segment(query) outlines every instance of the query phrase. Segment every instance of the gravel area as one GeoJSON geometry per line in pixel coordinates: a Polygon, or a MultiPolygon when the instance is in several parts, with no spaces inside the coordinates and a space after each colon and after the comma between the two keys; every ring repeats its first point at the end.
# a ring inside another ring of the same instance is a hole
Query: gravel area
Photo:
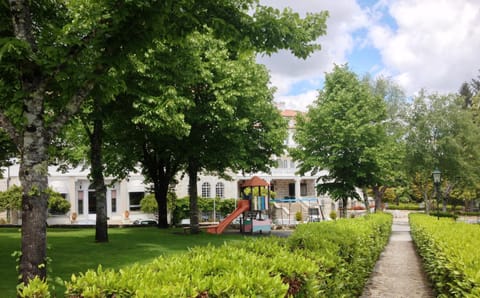
{"type": "Polygon", "coordinates": [[[435,297],[424,272],[420,258],[416,252],[411,237],[407,214],[402,212],[395,212],[394,217],[391,236],[385,249],[382,253],[366,286],[361,298],[373,297],[390,298],[435,297]]]}

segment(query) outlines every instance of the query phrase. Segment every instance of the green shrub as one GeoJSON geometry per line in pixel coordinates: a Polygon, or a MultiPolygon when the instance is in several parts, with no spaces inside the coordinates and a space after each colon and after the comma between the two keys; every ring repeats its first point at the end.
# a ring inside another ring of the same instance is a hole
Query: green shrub
{"type": "Polygon", "coordinates": [[[37,275],[34,279],[30,280],[30,281],[28,285],[24,285],[23,283],[17,286],[17,291],[18,297],[27,298],[47,298],[51,297],[50,292],[48,285],[45,281],[42,281],[37,275]]]}
{"type": "MultiPolygon", "coordinates": [[[[359,297],[366,282],[378,258],[388,240],[391,229],[392,217],[388,214],[372,214],[354,219],[340,219],[336,221],[325,222],[298,226],[294,234],[288,238],[290,247],[296,251],[307,250],[321,253],[322,257],[320,266],[329,274],[329,278],[324,280],[319,289],[322,297],[359,297]]],[[[320,256],[314,254],[312,261],[320,256]]]]}
{"type": "MultiPolygon", "coordinates": [[[[175,200],[175,205],[173,211],[173,223],[178,224],[181,220],[185,218],[189,218],[190,207],[189,206],[189,197],[179,198],[180,199],[175,200]]],[[[236,207],[235,203],[236,199],[222,199],[216,198],[215,201],[217,214],[221,214],[225,216],[233,211],[236,207]]],[[[200,212],[213,212],[213,198],[198,198],[198,204],[200,212]]]]}
{"type": "Polygon", "coordinates": [[[69,201],[63,197],[58,193],[49,188],[48,191],[49,195],[48,202],[48,207],[49,213],[54,214],[63,214],[67,213],[70,209],[71,205],[69,201]]]}
{"type": "Polygon", "coordinates": [[[455,221],[458,217],[458,215],[453,213],[445,212],[440,211],[440,212],[435,211],[430,213],[430,216],[437,217],[449,218],[453,218],[455,221]]]}
{"type": "Polygon", "coordinates": [[[411,232],[418,251],[422,258],[424,263],[424,267],[429,277],[433,282],[433,286],[440,297],[480,297],[480,264],[478,260],[480,260],[480,226],[456,222],[449,218],[441,218],[438,220],[434,217],[421,214],[410,214],[411,232]]]}
{"type": "Polygon", "coordinates": [[[374,214],[354,219],[299,225],[293,235],[286,239],[273,237],[257,238],[218,247],[213,246],[193,248],[188,253],[169,257],[161,257],[146,265],[135,265],[118,271],[98,269],[75,276],[67,284],[67,297],[201,297],[299,297],[352,297],[359,296],[372,269],[389,236],[392,216],[384,214],[374,214]]]}
{"type": "Polygon", "coordinates": [[[148,194],[142,198],[140,202],[140,208],[142,212],[146,213],[150,213],[154,214],[158,213],[158,205],[156,200],[154,194],[148,194]]]}
{"type": "Polygon", "coordinates": [[[303,216],[301,211],[297,211],[295,214],[295,220],[299,222],[302,222],[303,216]]]}
{"type": "Polygon", "coordinates": [[[330,219],[335,220],[336,220],[337,216],[337,214],[335,210],[332,210],[329,214],[330,219]]]}
{"type": "Polygon", "coordinates": [[[417,211],[422,209],[419,204],[413,203],[401,203],[398,205],[392,203],[388,205],[388,209],[391,210],[408,210],[417,211]]]}
{"type": "MultiPolygon", "coordinates": [[[[0,193],[0,210],[4,210],[8,209],[13,210],[21,210],[21,202],[23,190],[21,186],[14,185],[5,191],[0,193]]],[[[71,206],[70,202],[61,196],[61,194],[55,191],[51,188],[48,188],[46,192],[47,192],[48,196],[48,207],[49,213],[54,214],[64,214],[69,211],[71,206]]]]}

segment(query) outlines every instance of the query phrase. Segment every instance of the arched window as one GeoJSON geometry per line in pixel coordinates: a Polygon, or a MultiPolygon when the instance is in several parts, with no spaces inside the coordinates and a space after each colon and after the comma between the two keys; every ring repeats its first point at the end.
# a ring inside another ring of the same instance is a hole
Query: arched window
{"type": "Polygon", "coordinates": [[[207,198],[210,197],[210,190],[211,192],[210,184],[208,182],[204,182],[202,185],[202,196],[203,198],[207,198]]]}
{"type": "Polygon", "coordinates": [[[215,192],[216,190],[215,194],[216,192],[216,197],[220,198],[224,198],[224,184],[222,182],[218,182],[216,185],[216,189],[215,192]]]}

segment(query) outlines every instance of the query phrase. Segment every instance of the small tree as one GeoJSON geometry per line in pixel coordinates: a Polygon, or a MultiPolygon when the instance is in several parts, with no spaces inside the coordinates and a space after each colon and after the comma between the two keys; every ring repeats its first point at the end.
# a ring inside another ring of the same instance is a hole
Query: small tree
{"type": "Polygon", "coordinates": [[[141,211],[145,213],[151,213],[156,214],[158,211],[158,205],[156,200],[154,194],[149,194],[145,196],[140,202],[141,211]]]}
{"type": "Polygon", "coordinates": [[[48,209],[50,214],[63,214],[67,213],[70,209],[71,205],[69,201],[62,197],[60,193],[54,191],[53,189],[49,188],[47,192],[49,196],[48,201],[48,209]]]}

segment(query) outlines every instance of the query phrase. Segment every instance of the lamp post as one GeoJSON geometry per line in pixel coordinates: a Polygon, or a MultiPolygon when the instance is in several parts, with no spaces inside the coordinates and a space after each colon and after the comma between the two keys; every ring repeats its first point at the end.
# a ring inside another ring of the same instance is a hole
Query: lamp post
{"type": "Polygon", "coordinates": [[[441,172],[437,169],[435,169],[432,173],[434,183],[435,187],[437,203],[437,220],[439,220],[439,211],[440,193],[441,174],[441,172]]]}

